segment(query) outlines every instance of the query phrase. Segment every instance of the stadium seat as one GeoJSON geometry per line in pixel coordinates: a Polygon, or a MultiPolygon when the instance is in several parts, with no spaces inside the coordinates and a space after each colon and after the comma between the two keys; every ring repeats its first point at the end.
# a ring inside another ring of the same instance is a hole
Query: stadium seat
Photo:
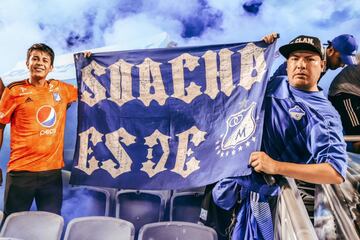
{"type": "Polygon", "coordinates": [[[72,219],[80,217],[91,216],[109,216],[110,202],[110,194],[107,190],[97,187],[81,186],[75,187],[69,187],[64,191],[62,211],[62,215],[67,223],[72,219]]]}
{"type": "Polygon", "coordinates": [[[201,225],[193,223],[172,221],[174,222],[162,222],[146,224],[140,229],[139,234],[138,240],[151,240],[149,239],[158,240],[166,239],[169,240],[187,240],[191,239],[202,240],[218,240],[217,235],[214,229],[201,225]]]}
{"type": "Polygon", "coordinates": [[[133,240],[135,231],[133,224],[129,222],[124,220],[111,217],[104,217],[94,216],[92,217],[87,217],[77,218],[70,221],[68,225],[65,233],[64,240],[102,240],[133,240]]]}
{"type": "Polygon", "coordinates": [[[24,239],[29,240],[59,240],[63,229],[64,221],[62,217],[53,213],[38,211],[28,211],[22,212],[14,213],[8,216],[5,221],[2,229],[0,235],[1,237],[16,238],[24,239]]]}
{"type": "Polygon", "coordinates": [[[199,220],[200,213],[202,200],[203,198],[203,192],[175,192],[171,198],[170,207],[170,221],[180,221],[197,223],[199,220]]]}
{"type": "Polygon", "coordinates": [[[158,222],[163,220],[165,207],[166,197],[162,191],[154,191],[124,190],[120,190],[116,195],[116,217],[122,219],[126,220],[134,224],[135,228],[135,233],[136,237],[139,229],[144,225],[148,223],[158,222]]]}

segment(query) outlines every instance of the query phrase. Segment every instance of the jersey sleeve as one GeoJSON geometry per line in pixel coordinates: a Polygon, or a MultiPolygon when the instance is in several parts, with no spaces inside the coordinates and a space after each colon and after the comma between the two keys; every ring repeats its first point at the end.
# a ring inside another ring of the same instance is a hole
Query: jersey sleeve
{"type": "Polygon", "coordinates": [[[68,103],[71,103],[77,101],[78,97],[78,91],[77,87],[74,86],[74,85],[61,82],[62,87],[66,89],[66,94],[68,103]]]}
{"type": "Polygon", "coordinates": [[[313,157],[316,163],[328,163],[344,178],[345,178],[347,167],[347,158],[346,145],[343,138],[342,128],[340,120],[335,117],[326,120],[317,124],[311,129],[310,138],[310,144],[313,157]]]}
{"type": "Polygon", "coordinates": [[[9,88],[5,88],[5,89],[1,98],[0,103],[0,123],[2,124],[6,124],[10,122],[11,120],[11,116],[14,111],[16,107],[16,102],[15,98],[12,94],[11,90],[9,88]]]}
{"type": "Polygon", "coordinates": [[[214,199],[215,204],[223,209],[228,210],[230,210],[236,203],[238,196],[240,187],[237,183],[236,179],[227,178],[219,181],[215,186],[212,191],[213,201],[214,199]]]}

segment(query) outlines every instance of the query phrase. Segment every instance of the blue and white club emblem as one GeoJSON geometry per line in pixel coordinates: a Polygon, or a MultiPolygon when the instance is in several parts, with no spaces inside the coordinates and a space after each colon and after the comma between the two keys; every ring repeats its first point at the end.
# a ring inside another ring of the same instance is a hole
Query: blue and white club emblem
{"type": "Polygon", "coordinates": [[[58,92],[53,92],[53,96],[55,101],[59,102],[61,99],[61,98],[58,92]]]}
{"type": "Polygon", "coordinates": [[[237,113],[230,116],[226,121],[227,127],[225,135],[222,137],[221,146],[221,150],[224,151],[230,149],[235,149],[239,144],[243,143],[249,139],[255,132],[256,126],[254,116],[256,103],[254,101],[250,106],[242,110],[237,113]]]}
{"type": "Polygon", "coordinates": [[[290,109],[289,108],[289,113],[292,118],[298,121],[301,120],[301,119],[305,114],[304,110],[297,105],[296,106],[290,109]]]}

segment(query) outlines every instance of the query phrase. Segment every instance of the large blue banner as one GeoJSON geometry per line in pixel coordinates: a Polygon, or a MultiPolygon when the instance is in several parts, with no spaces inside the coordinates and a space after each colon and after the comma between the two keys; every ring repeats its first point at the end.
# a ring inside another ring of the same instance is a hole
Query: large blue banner
{"type": "Polygon", "coordinates": [[[260,149],[263,124],[263,113],[262,104],[268,77],[268,72],[273,60],[274,45],[267,46],[263,41],[233,44],[180,48],[141,50],[98,53],[86,58],[81,54],[75,54],[75,62],[79,91],[77,144],[71,180],[71,184],[76,184],[135,189],[175,189],[202,186],[219,180],[226,177],[248,175],[252,172],[247,163],[250,153],[260,149]]]}

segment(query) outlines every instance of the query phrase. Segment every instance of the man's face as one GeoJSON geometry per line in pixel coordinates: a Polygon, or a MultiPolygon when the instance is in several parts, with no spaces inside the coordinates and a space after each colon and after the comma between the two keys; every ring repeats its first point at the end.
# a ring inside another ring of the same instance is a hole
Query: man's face
{"type": "Polygon", "coordinates": [[[37,50],[33,50],[30,55],[28,60],[26,64],[30,72],[31,78],[36,79],[45,79],[48,74],[53,68],[51,64],[51,59],[50,55],[46,52],[41,51],[37,50]]]}
{"type": "Polygon", "coordinates": [[[290,54],[287,63],[287,73],[290,85],[298,89],[308,91],[316,91],[318,90],[317,86],[317,82],[324,67],[324,61],[322,61],[318,53],[310,51],[300,50],[301,51],[296,51],[290,54]]]}
{"type": "Polygon", "coordinates": [[[340,54],[341,53],[337,51],[332,47],[328,47],[326,51],[327,51],[326,58],[326,67],[329,69],[334,70],[340,67],[343,67],[344,65],[341,60],[340,54]]]}

